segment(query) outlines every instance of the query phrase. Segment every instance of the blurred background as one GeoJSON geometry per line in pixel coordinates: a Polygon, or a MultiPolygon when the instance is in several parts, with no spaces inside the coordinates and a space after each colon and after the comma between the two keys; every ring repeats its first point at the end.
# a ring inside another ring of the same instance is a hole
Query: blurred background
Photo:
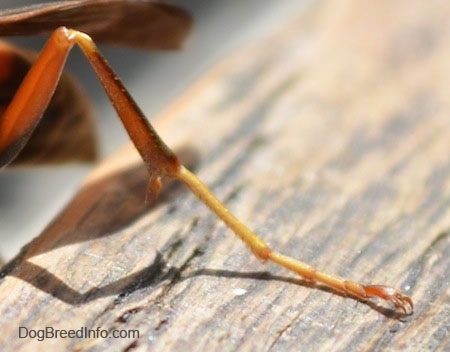
{"type": "MultiPolygon", "coordinates": [[[[280,18],[294,15],[300,7],[307,6],[310,0],[299,1],[285,0],[262,2],[258,0],[239,1],[235,0],[192,0],[187,2],[179,0],[170,2],[179,5],[189,11],[194,16],[194,28],[182,52],[146,52],[127,49],[100,46],[103,53],[121,78],[142,109],[149,117],[154,116],[185,90],[209,68],[240,46],[248,44],[268,32],[273,31],[280,18]]],[[[89,172],[95,165],[72,164],[55,167],[35,167],[27,169],[7,169],[0,173],[0,257],[6,262],[17,254],[20,248],[41,232],[44,228],[70,199],[89,172]]],[[[127,141],[128,137],[86,60],[78,50],[74,50],[69,57],[67,69],[78,78],[93,102],[99,138],[100,155],[103,157],[112,153],[127,141]]],[[[38,50],[43,46],[45,38],[16,38],[11,41],[19,45],[38,50]]],[[[13,0],[1,0],[0,9],[15,7],[51,1],[13,0]]]]}

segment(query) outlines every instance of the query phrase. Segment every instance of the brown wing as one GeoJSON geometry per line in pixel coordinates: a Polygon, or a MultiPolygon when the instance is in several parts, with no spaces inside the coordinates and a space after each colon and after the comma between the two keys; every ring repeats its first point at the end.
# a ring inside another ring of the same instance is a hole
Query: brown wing
{"type": "Polygon", "coordinates": [[[189,32],[192,22],[191,18],[185,11],[173,6],[154,1],[130,0],[77,0],[73,1],[62,1],[19,8],[0,12],[0,36],[31,35],[48,33],[60,26],[64,26],[88,33],[96,41],[147,49],[174,49],[179,48],[189,32]]]}

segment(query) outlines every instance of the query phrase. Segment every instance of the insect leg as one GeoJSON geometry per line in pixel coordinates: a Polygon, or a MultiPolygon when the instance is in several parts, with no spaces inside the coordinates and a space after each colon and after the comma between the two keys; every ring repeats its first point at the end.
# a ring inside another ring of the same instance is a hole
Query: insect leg
{"type": "Polygon", "coordinates": [[[60,41],[61,37],[56,31],[50,38],[25,77],[13,98],[3,114],[0,118],[0,167],[4,167],[11,162],[25,145],[38,123],[48,105],[57,85],[65,62],[69,51],[73,45],[70,41],[60,41]]]}
{"type": "Polygon", "coordinates": [[[390,287],[381,285],[369,285],[367,286],[332,275],[318,271],[309,265],[300,261],[271,250],[268,245],[242,223],[232,214],[226,208],[209,190],[196,176],[182,166],[176,177],[180,180],[201,200],[242,240],[243,240],[254,254],[263,261],[269,260],[299,275],[309,282],[316,282],[325,285],[337,291],[362,300],[366,300],[372,297],[377,297],[383,300],[390,302],[404,314],[411,314],[413,310],[413,303],[410,297],[403,294],[399,291],[390,287]]]}
{"type": "Polygon", "coordinates": [[[323,284],[336,290],[363,300],[376,296],[391,303],[405,314],[411,314],[413,309],[412,299],[391,287],[379,285],[363,285],[321,272],[300,261],[271,250],[266,243],[250,230],[233,215],[226,208],[197,177],[181,165],[177,157],[163,142],[97,48],[89,36],[81,32],[61,27],[55,31],[35,64],[26,78],[4,116],[0,131],[0,155],[6,149],[23,139],[23,135],[34,128],[52,95],[68,53],[74,44],[78,44],[94,69],[133,142],[145,162],[150,174],[150,193],[156,194],[160,186],[161,177],[169,176],[180,180],[226,224],[240,239],[244,241],[255,255],[262,260],[269,260],[300,275],[307,280],[323,284]],[[23,114],[27,114],[26,119],[21,121],[23,114]]]}

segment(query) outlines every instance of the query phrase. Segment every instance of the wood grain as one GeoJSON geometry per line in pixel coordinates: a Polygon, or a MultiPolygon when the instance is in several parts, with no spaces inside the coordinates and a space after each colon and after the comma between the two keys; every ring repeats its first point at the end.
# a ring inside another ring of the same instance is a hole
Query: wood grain
{"type": "Polygon", "coordinates": [[[379,302],[366,304],[308,284],[274,265],[263,266],[195,197],[179,186],[170,186],[156,203],[145,205],[146,174],[132,148],[128,147],[100,165],[66,209],[3,271],[0,283],[0,350],[5,351],[31,350],[45,346],[47,350],[110,351],[176,351],[180,350],[263,351],[385,351],[449,350],[450,303],[449,292],[450,250],[450,103],[447,87],[450,81],[450,3],[446,1],[349,1],[312,3],[279,25],[276,32],[229,55],[160,116],[154,125],[174,149],[187,145],[198,152],[197,174],[230,209],[274,248],[317,267],[365,283],[380,283],[402,288],[416,303],[414,315],[402,320],[379,302]],[[58,329],[138,329],[140,338],[103,339],[99,338],[18,339],[19,326],[40,330],[48,326],[58,329]]]}

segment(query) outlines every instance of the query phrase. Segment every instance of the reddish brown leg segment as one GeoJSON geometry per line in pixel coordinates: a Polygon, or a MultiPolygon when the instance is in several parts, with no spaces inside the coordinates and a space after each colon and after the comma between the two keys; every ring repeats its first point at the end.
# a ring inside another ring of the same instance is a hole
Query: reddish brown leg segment
{"type": "Polygon", "coordinates": [[[27,75],[4,113],[0,118],[0,167],[6,166],[9,162],[13,160],[25,145],[47,107],[56,87],[69,51],[73,44],[62,39],[58,29],[50,38],[34,64],[27,75]]]}
{"type": "Polygon", "coordinates": [[[61,27],[55,31],[37,61],[24,81],[16,96],[3,117],[0,130],[0,155],[18,140],[22,140],[25,129],[27,134],[38,122],[52,95],[69,50],[77,43],[94,69],[133,142],[145,162],[150,174],[150,191],[155,197],[159,189],[162,177],[168,176],[180,180],[226,224],[251,250],[258,258],[274,262],[312,282],[318,282],[335,290],[363,300],[373,297],[377,297],[391,303],[404,314],[412,314],[413,304],[411,298],[390,287],[378,285],[363,285],[321,272],[304,263],[271,250],[266,243],[251,231],[234,216],[226,208],[197,177],[180,164],[178,158],[164,143],[145,117],[126,89],[102,56],[89,36],[81,32],[61,27]]]}

